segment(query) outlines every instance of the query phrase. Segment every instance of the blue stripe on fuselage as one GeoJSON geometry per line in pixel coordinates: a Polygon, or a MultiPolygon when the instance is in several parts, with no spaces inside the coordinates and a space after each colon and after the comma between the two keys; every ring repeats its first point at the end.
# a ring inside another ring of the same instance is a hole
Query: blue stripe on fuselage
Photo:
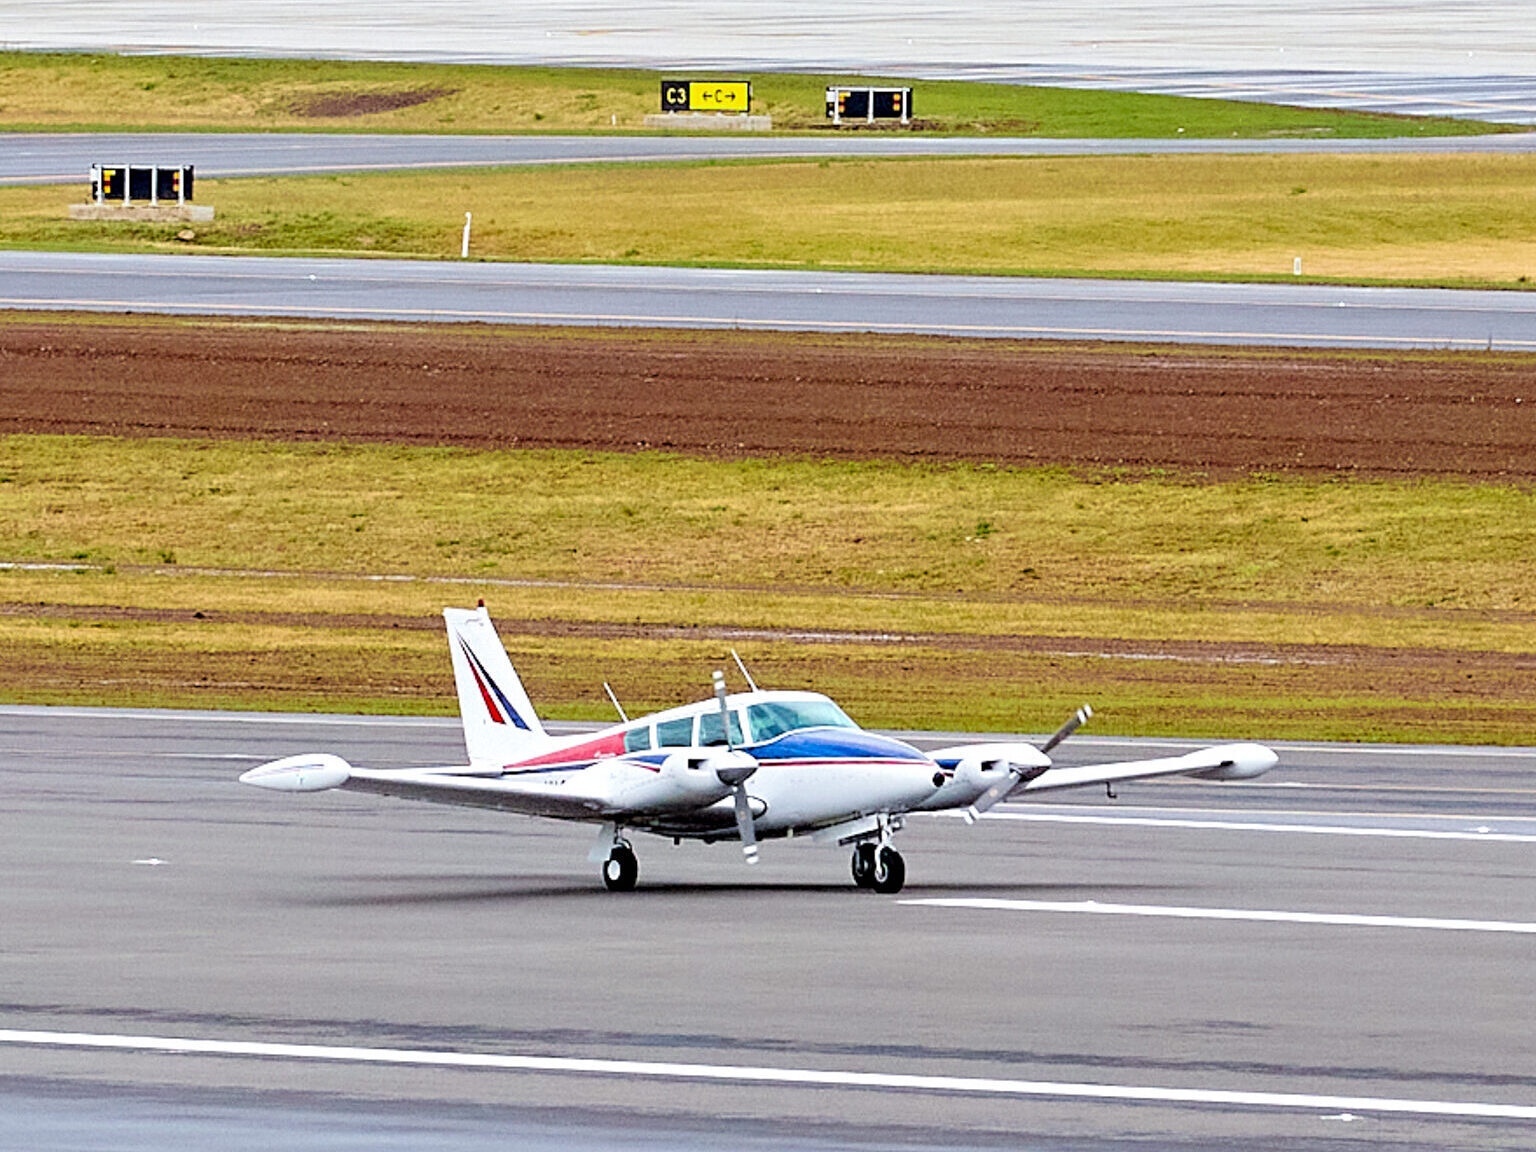
{"type": "Polygon", "coordinates": [[[836,727],[820,727],[789,732],[764,743],[750,746],[746,750],[762,763],[786,760],[867,760],[924,762],[928,759],[924,753],[900,741],[859,729],[836,727]]]}

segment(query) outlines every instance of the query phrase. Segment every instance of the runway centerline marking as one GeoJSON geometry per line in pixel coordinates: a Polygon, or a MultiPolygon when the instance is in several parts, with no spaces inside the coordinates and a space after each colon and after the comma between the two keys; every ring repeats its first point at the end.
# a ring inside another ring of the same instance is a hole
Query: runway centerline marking
{"type": "Polygon", "coordinates": [[[1199,919],[1316,925],[1536,935],[1536,923],[1343,913],[1119,904],[1090,901],[1048,901],[993,898],[915,898],[898,901],[903,905],[959,909],[1183,919],[1199,919]]]}
{"type": "MultiPolygon", "coordinates": [[[[1116,816],[1006,811],[982,813],[982,819],[1029,822],[1236,831],[1451,841],[1536,844],[1536,834],[1508,833],[1489,831],[1372,827],[1357,825],[1307,824],[1256,820],[1227,820],[1183,818],[1160,816],[1116,816]]],[[[1478,818],[1485,821],[1496,817],[1478,818]]]]}
{"type": "Polygon", "coordinates": [[[1277,1109],[1419,1115],[1471,1119],[1536,1120],[1536,1106],[1475,1102],[1022,1080],[742,1065],[726,1065],[546,1056],[519,1056],[488,1053],[275,1043],[127,1035],[0,1030],[0,1045],[183,1054],[197,1054],[289,1060],[404,1065],[704,1082],[777,1084],[794,1087],[833,1087],[946,1094],[967,1094],[1277,1109]]]}

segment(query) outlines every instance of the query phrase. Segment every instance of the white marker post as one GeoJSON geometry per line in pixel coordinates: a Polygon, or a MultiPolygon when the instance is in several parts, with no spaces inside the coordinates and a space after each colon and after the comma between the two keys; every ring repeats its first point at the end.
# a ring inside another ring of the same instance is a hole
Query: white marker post
{"type": "Polygon", "coordinates": [[[466,211],[462,238],[461,253],[461,259],[467,259],[469,255],[469,251],[471,228],[472,216],[470,212],[466,211]]]}
{"type": "Polygon", "coordinates": [[[1298,256],[1294,258],[1293,267],[1293,276],[1299,276],[1302,274],[1302,258],[1298,256]]]}

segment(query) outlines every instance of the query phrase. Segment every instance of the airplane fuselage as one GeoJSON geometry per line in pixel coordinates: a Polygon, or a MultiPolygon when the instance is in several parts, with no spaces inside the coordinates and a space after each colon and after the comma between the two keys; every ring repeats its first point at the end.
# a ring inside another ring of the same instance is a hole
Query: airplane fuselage
{"type": "MultiPolygon", "coordinates": [[[[856,728],[826,697],[811,693],[754,692],[728,698],[736,749],[757,763],[746,785],[759,835],[771,837],[812,830],[871,813],[909,810],[930,799],[947,779],[933,760],[906,742],[856,728]],[[821,713],[838,723],[792,728],[760,740],[752,738],[775,724],[821,713]]],[[[713,765],[730,748],[717,738],[722,729],[714,702],[706,701],[570,739],[533,757],[502,766],[502,778],[522,790],[580,791],[591,795],[593,816],[623,816],[625,825],[672,836],[714,840],[736,837],[730,788],[720,782],[713,765]],[[661,744],[686,738],[688,743],[661,744]]]]}

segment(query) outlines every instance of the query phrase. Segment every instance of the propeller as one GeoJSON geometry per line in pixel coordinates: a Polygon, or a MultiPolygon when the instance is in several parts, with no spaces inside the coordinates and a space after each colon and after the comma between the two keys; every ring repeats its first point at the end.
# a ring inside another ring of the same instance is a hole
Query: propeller
{"type": "Polygon", "coordinates": [[[750,866],[759,862],[755,826],[745,782],[757,770],[757,762],[752,756],[737,749],[732,736],[723,672],[716,669],[713,673],[714,692],[721,712],[722,732],[728,748],[727,758],[715,765],[716,776],[725,784],[732,787],[736,821],[745,859],[750,866]]]}
{"type": "MultiPolygon", "coordinates": [[[[978,817],[1003,799],[1018,785],[1037,778],[1051,767],[1048,761],[1043,764],[1024,767],[1010,764],[1005,776],[974,801],[963,814],[967,823],[975,823],[978,817]]],[[[1081,727],[1093,714],[1090,706],[1085,704],[1038,748],[1042,755],[1046,755],[1081,727]]]]}

